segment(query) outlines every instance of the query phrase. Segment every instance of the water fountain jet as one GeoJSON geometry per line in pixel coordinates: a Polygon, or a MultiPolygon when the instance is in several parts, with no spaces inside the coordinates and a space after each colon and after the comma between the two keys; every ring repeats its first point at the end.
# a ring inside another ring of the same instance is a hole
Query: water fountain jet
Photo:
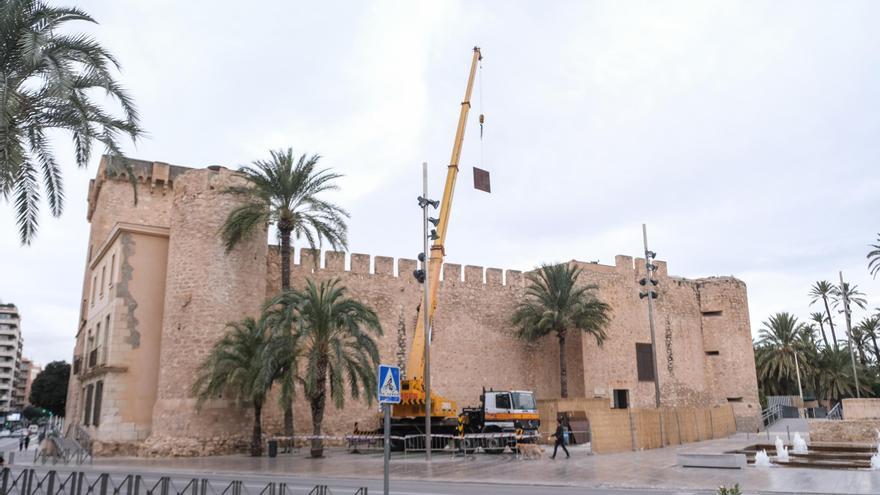
{"type": "Polygon", "coordinates": [[[754,465],[757,467],[770,467],[771,463],[768,455],[766,451],[762,449],[756,453],[754,465]]]}
{"type": "Polygon", "coordinates": [[[793,442],[793,446],[792,451],[797,454],[808,454],[808,448],[806,443],[804,439],[800,435],[797,431],[794,436],[793,442]]]}
{"type": "Polygon", "coordinates": [[[788,448],[784,446],[783,442],[777,435],[775,439],[776,455],[777,461],[788,462],[789,460],[789,455],[788,448]]]}

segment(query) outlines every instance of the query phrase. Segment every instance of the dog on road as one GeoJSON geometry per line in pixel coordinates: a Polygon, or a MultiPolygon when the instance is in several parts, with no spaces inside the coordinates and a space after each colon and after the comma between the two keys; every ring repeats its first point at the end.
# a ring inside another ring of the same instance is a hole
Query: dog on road
{"type": "Polygon", "coordinates": [[[533,443],[518,443],[516,446],[517,450],[523,459],[540,459],[544,455],[543,449],[540,445],[533,443]]]}

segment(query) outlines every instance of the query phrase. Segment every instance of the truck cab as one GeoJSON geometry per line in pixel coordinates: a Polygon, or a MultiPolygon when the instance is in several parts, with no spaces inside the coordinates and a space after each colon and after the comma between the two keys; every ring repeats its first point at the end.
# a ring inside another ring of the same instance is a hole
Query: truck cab
{"type": "Polygon", "coordinates": [[[483,393],[484,424],[483,431],[501,431],[505,432],[528,431],[537,431],[540,424],[534,394],[530,391],[494,391],[490,390],[483,393]]]}

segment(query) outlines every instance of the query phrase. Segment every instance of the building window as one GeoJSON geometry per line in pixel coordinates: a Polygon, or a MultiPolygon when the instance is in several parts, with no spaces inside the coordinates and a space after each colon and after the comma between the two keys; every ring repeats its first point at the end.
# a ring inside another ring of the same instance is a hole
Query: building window
{"type": "Polygon", "coordinates": [[[83,426],[89,426],[91,421],[91,409],[93,389],[93,385],[88,385],[85,389],[85,396],[84,419],[83,426]]]}
{"type": "Polygon", "coordinates": [[[96,297],[97,279],[97,275],[93,276],[92,290],[91,299],[91,305],[94,306],[95,301],[96,297]]]}
{"type": "Polygon", "coordinates": [[[723,314],[721,310],[716,310],[718,311],[704,311],[702,312],[702,316],[707,317],[719,317],[723,314]]]}
{"type": "Polygon", "coordinates": [[[115,254],[111,255],[110,270],[109,286],[112,287],[114,283],[115,269],[115,254]]]}
{"type": "Polygon", "coordinates": [[[101,271],[101,279],[100,290],[100,294],[103,298],[104,291],[104,287],[106,282],[106,265],[103,265],[101,271]]]}
{"type": "Polygon", "coordinates": [[[103,341],[101,344],[102,348],[101,357],[101,362],[105,364],[108,360],[109,350],[110,322],[110,315],[108,314],[105,319],[104,332],[104,336],[103,341]]]}
{"type": "Polygon", "coordinates": [[[704,353],[708,356],[716,356],[720,355],[720,351],[715,350],[713,351],[707,351],[704,353]]]}
{"type": "Polygon", "coordinates": [[[95,427],[99,426],[100,420],[101,405],[102,399],[103,385],[103,381],[98,381],[95,386],[95,393],[93,409],[93,420],[92,422],[95,427]]]}
{"type": "Polygon", "coordinates": [[[629,407],[628,398],[628,390],[624,389],[613,389],[613,398],[614,402],[613,405],[615,409],[626,409],[629,407]]]}
{"type": "Polygon", "coordinates": [[[653,349],[651,344],[643,343],[636,343],[636,354],[638,378],[639,381],[654,381],[655,378],[654,373],[653,349]]]}

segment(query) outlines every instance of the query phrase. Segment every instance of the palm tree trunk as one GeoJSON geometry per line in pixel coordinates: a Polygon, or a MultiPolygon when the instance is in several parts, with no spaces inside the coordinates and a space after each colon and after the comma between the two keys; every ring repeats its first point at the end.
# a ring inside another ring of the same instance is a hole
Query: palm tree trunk
{"type": "MultiPolygon", "coordinates": [[[[279,231],[281,239],[281,281],[282,291],[285,292],[290,289],[290,268],[291,246],[291,230],[285,226],[280,226],[279,231]]],[[[288,437],[294,437],[293,397],[292,397],[284,404],[283,421],[284,435],[288,437]]]]}
{"type": "Polygon", "coordinates": [[[826,348],[830,347],[829,346],[829,342],[828,342],[826,333],[824,329],[824,324],[820,321],[819,320],[820,329],[826,348]]]}
{"type": "Polygon", "coordinates": [[[875,334],[872,330],[869,334],[872,340],[876,361],[879,365],[880,363],[880,348],[878,348],[877,340],[875,334]]]}
{"type": "Polygon", "coordinates": [[[254,412],[254,420],[251,449],[251,455],[255,457],[260,457],[262,454],[262,442],[261,419],[261,413],[262,405],[261,401],[254,400],[253,404],[254,412]]]}
{"type": "Polygon", "coordinates": [[[834,328],[833,321],[828,303],[827,296],[822,296],[824,304],[829,321],[829,325],[831,330],[834,343],[834,349],[838,351],[838,345],[834,328]]]}
{"type": "Polygon", "coordinates": [[[560,358],[560,376],[561,398],[568,398],[567,381],[567,369],[565,357],[565,349],[566,329],[558,330],[558,335],[560,358]]]}
{"type": "Polygon", "coordinates": [[[313,390],[310,398],[314,437],[311,442],[310,454],[312,458],[319,458],[323,457],[323,442],[321,438],[322,424],[325,407],[326,395],[326,377],[327,369],[325,363],[319,363],[316,371],[317,377],[315,384],[315,390],[313,390]]]}

